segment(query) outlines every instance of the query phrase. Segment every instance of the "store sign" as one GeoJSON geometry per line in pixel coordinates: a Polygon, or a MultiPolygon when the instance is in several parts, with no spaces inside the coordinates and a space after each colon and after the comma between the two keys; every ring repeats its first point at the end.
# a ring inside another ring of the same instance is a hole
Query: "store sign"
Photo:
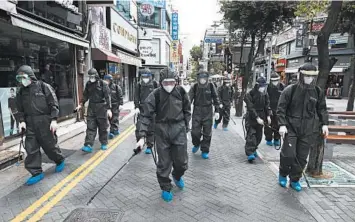
{"type": "Polygon", "coordinates": [[[172,41],[171,46],[171,62],[175,63],[179,62],[178,46],[179,42],[175,40],[176,41],[172,41]]]}
{"type": "Polygon", "coordinates": [[[286,59],[278,59],[277,62],[276,67],[285,67],[286,65],[286,59]]]}
{"type": "Polygon", "coordinates": [[[137,29],[135,28],[118,13],[113,9],[111,9],[111,35],[112,43],[118,46],[133,52],[137,52],[137,29]]]}
{"type": "Polygon", "coordinates": [[[140,13],[144,16],[149,16],[153,15],[155,10],[154,11],[154,6],[150,3],[148,2],[144,2],[146,3],[142,3],[140,6],[140,13]]]}
{"type": "Polygon", "coordinates": [[[139,51],[141,55],[145,56],[151,54],[153,50],[153,48],[152,44],[148,41],[141,41],[139,47],[139,51]]]}
{"type": "Polygon", "coordinates": [[[126,54],[117,50],[116,53],[116,54],[121,61],[121,63],[123,63],[139,67],[141,67],[142,63],[141,65],[141,61],[140,59],[135,57],[128,54],[126,54]]]}
{"type": "Polygon", "coordinates": [[[145,60],[145,64],[148,65],[159,65],[160,63],[160,40],[158,39],[154,39],[150,41],[141,41],[139,48],[141,53],[140,57],[145,60]]]}
{"type": "Polygon", "coordinates": [[[206,38],[204,39],[205,43],[215,43],[219,44],[223,43],[223,39],[221,38],[206,38]]]}
{"type": "Polygon", "coordinates": [[[95,23],[91,25],[92,35],[91,47],[93,48],[97,48],[103,50],[105,50],[111,52],[111,35],[110,30],[103,26],[97,23],[96,25],[95,23]]]}
{"type": "Polygon", "coordinates": [[[177,40],[179,39],[178,34],[178,12],[176,11],[172,13],[172,32],[171,36],[173,40],[177,40]]]}

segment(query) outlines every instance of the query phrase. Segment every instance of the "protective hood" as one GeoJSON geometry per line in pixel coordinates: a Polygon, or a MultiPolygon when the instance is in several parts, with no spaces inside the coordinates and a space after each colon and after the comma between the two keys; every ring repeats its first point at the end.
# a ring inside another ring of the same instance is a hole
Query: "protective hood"
{"type": "Polygon", "coordinates": [[[279,81],[280,80],[280,76],[278,74],[274,73],[270,76],[270,81],[279,81]]]}
{"type": "Polygon", "coordinates": [[[88,75],[91,76],[95,75],[95,78],[98,79],[100,78],[98,73],[96,69],[94,68],[92,68],[88,70],[88,75]]]}
{"type": "Polygon", "coordinates": [[[17,75],[22,74],[20,73],[27,74],[30,78],[31,80],[36,81],[37,79],[31,67],[27,65],[22,65],[17,71],[17,75]]]}
{"type": "Polygon", "coordinates": [[[174,72],[169,68],[165,68],[161,70],[160,73],[160,83],[165,79],[175,79],[176,75],[175,72],[174,72]]]}

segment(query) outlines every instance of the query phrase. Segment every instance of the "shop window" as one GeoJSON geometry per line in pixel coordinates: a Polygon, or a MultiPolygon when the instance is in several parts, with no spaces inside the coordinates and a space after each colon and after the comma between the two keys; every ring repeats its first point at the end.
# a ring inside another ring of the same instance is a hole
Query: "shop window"
{"type": "Polygon", "coordinates": [[[11,101],[12,96],[12,92],[17,92],[19,86],[16,80],[16,70],[22,65],[27,65],[31,66],[37,78],[51,85],[55,91],[59,102],[59,110],[60,120],[71,116],[73,111],[74,105],[74,60],[73,56],[74,52],[73,46],[67,43],[25,30],[20,29],[6,23],[0,23],[0,28],[7,30],[1,34],[0,41],[0,87],[1,109],[2,120],[3,124],[5,137],[9,136],[18,132],[17,128],[18,124],[15,120],[16,118],[14,105],[11,101]]]}
{"type": "Polygon", "coordinates": [[[334,73],[336,74],[329,74],[326,86],[326,94],[328,98],[338,98],[342,97],[343,86],[344,74],[334,73]]]}

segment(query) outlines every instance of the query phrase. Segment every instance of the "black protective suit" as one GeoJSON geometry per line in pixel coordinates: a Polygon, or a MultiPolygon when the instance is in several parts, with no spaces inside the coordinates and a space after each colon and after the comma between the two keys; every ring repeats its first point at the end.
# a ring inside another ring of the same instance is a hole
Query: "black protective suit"
{"type": "Polygon", "coordinates": [[[271,122],[271,127],[278,131],[274,131],[268,127],[264,128],[265,139],[268,141],[276,140],[280,140],[280,135],[278,132],[279,127],[278,124],[277,116],[276,112],[278,103],[281,93],[284,89],[284,85],[282,83],[278,83],[278,85],[276,86],[272,84],[269,84],[267,90],[269,96],[270,102],[270,107],[272,111],[271,122]]]}
{"type": "Polygon", "coordinates": [[[219,106],[220,102],[218,96],[217,91],[213,83],[207,83],[204,85],[198,84],[200,83],[195,83],[191,88],[189,93],[189,97],[191,102],[194,106],[192,117],[192,130],[191,132],[192,142],[195,147],[200,147],[202,153],[209,153],[212,134],[213,116],[213,105],[215,108],[215,112],[219,112],[219,106]],[[201,136],[203,137],[201,142],[201,136]]]}
{"type": "Polygon", "coordinates": [[[47,156],[58,165],[64,161],[64,158],[57,144],[57,136],[50,131],[50,127],[51,121],[57,119],[59,112],[59,106],[57,98],[52,87],[46,83],[37,80],[30,66],[24,65],[19,68],[18,72],[22,72],[26,74],[31,78],[32,82],[28,87],[21,87],[17,94],[16,99],[17,108],[18,110],[19,122],[26,122],[26,131],[25,148],[27,155],[25,161],[25,168],[34,176],[42,173],[42,162],[40,148],[41,147],[47,156]]]}
{"type": "Polygon", "coordinates": [[[109,85],[110,90],[111,94],[109,95],[111,95],[112,117],[110,120],[110,133],[113,133],[118,132],[119,128],[119,116],[120,112],[119,107],[121,105],[123,105],[123,95],[122,90],[120,86],[116,84],[111,81],[109,85]]]}
{"type": "Polygon", "coordinates": [[[219,124],[222,120],[223,117],[223,122],[222,126],[223,128],[227,128],[228,125],[230,120],[230,116],[231,104],[233,101],[234,91],[232,86],[227,86],[224,84],[218,88],[218,94],[220,99],[223,106],[222,110],[221,108],[220,111],[220,118],[214,123],[219,124]]]}
{"type": "Polygon", "coordinates": [[[89,100],[89,105],[87,111],[87,126],[85,142],[84,146],[93,146],[96,135],[98,128],[99,134],[99,139],[100,143],[105,145],[108,144],[108,123],[107,110],[111,108],[111,102],[110,89],[107,83],[100,79],[96,70],[92,68],[89,71],[89,75],[96,75],[96,82],[87,81],[83,95],[83,99],[81,103],[84,104],[89,100]]]}
{"type": "MultiPolygon", "coordinates": [[[[135,91],[134,102],[135,108],[139,108],[140,109],[140,113],[137,118],[137,123],[140,121],[141,117],[141,113],[144,111],[143,108],[144,103],[149,94],[155,90],[158,86],[158,83],[154,80],[152,80],[147,83],[141,82],[137,84],[135,91]]],[[[150,125],[149,124],[149,129],[147,132],[146,139],[146,143],[147,147],[153,147],[154,143],[154,139],[155,119],[154,121],[155,117],[154,115],[153,118],[150,125]]],[[[136,136],[137,142],[139,139],[139,132],[137,127],[136,129],[136,136]]]]}
{"type": "Polygon", "coordinates": [[[271,111],[270,106],[269,97],[267,93],[260,93],[258,90],[257,84],[251,91],[247,93],[244,99],[247,107],[247,112],[245,116],[245,126],[247,134],[246,139],[245,152],[248,157],[254,153],[255,153],[262,139],[263,129],[263,125],[257,124],[257,117],[261,118],[266,124],[267,120],[267,116],[271,115],[271,111]]]}
{"type": "Polygon", "coordinates": [[[138,138],[146,137],[149,132],[149,126],[151,125],[154,115],[156,115],[155,119],[156,147],[158,155],[157,172],[158,181],[162,190],[169,191],[172,189],[171,180],[169,176],[173,166],[173,169],[172,175],[178,182],[188,168],[187,139],[187,135],[186,135],[191,117],[191,104],[185,90],[180,86],[176,86],[171,93],[167,93],[162,87],[154,90],[147,98],[143,106],[144,107],[139,124],[138,138]]]}
{"type": "Polygon", "coordinates": [[[312,85],[306,85],[302,83],[296,83],[298,84],[289,85],[281,94],[278,105],[277,113],[279,125],[287,127],[288,134],[286,136],[280,155],[280,175],[284,177],[289,176],[292,182],[296,182],[301,178],[303,169],[307,163],[307,159],[310,149],[314,149],[316,144],[316,138],[318,137],[321,125],[328,125],[328,115],[324,93],[322,91],[319,87],[312,85]],[[297,154],[297,158],[302,168],[300,168],[295,158],[296,153],[297,154]]]}

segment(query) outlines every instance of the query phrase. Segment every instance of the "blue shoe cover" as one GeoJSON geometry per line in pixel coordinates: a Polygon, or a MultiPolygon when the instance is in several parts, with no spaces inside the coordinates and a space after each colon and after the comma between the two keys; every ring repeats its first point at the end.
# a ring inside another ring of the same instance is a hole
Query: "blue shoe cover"
{"type": "Polygon", "coordinates": [[[203,159],[208,159],[209,157],[209,153],[205,153],[203,151],[201,155],[203,159]]]}
{"type": "Polygon", "coordinates": [[[162,192],[161,196],[164,201],[168,202],[172,201],[173,197],[173,194],[169,191],[162,191],[162,192]]]}
{"type": "Polygon", "coordinates": [[[151,148],[149,147],[147,147],[145,151],[145,154],[151,154],[152,152],[151,148]]]}
{"type": "Polygon", "coordinates": [[[181,177],[179,181],[177,181],[173,176],[173,178],[175,185],[181,189],[183,189],[185,185],[184,182],[183,178],[181,177]]]}
{"type": "Polygon", "coordinates": [[[112,133],[116,136],[120,134],[120,131],[118,130],[116,131],[115,131],[112,133]]]}
{"type": "Polygon", "coordinates": [[[228,128],[223,128],[223,131],[228,131],[228,128]]]}
{"type": "Polygon", "coordinates": [[[108,148],[107,144],[102,144],[101,146],[101,150],[107,150],[108,148]]]}
{"type": "Polygon", "coordinates": [[[113,133],[109,133],[109,139],[113,139],[115,135],[113,133]]]}
{"type": "Polygon", "coordinates": [[[37,183],[43,179],[44,178],[44,174],[42,173],[40,174],[39,174],[35,176],[30,177],[26,182],[26,185],[33,185],[37,183]]]}
{"type": "Polygon", "coordinates": [[[273,145],[272,141],[268,141],[267,139],[266,144],[266,145],[270,146],[274,146],[273,145]]]}
{"type": "Polygon", "coordinates": [[[298,192],[300,192],[302,189],[301,185],[298,181],[296,182],[291,182],[290,184],[291,188],[292,188],[298,192]]]}
{"type": "Polygon", "coordinates": [[[63,171],[63,170],[65,166],[65,164],[64,159],[61,163],[56,166],[55,171],[56,172],[58,173],[63,171]]]}
{"type": "Polygon", "coordinates": [[[214,127],[213,125],[214,129],[217,129],[218,125],[219,124],[214,123],[214,127]]]}
{"type": "Polygon", "coordinates": [[[82,149],[82,151],[89,153],[93,152],[92,151],[92,149],[90,145],[86,145],[88,146],[84,146],[82,149]]]}
{"type": "Polygon", "coordinates": [[[256,157],[254,158],[258,157],[258,155],[256,151],[252,154],[256,157]]]}
{"type": "Polygon", "coordinates": [[[274,140],[274,146],[280,146],[280,140],[274,140]]]}
{"type": "Polygon", "coordinates": [[[252,161],[255,160],[255,156],[256,155],[252,154],[247,157],[248,161],[252,161]]]}
{"type": "Polygon", "coordinates": [[[192,153],[196,153],[199,149],[199,146],[194,146],[192,149],[192,153]]]}
{"type": "Polygon", "coordinates": [[[281,187],[286,187],[287,185],[287,178],[280,175],[279,174],[279,178],[277,179],[279,179],[279,183],[281,187]]]}

